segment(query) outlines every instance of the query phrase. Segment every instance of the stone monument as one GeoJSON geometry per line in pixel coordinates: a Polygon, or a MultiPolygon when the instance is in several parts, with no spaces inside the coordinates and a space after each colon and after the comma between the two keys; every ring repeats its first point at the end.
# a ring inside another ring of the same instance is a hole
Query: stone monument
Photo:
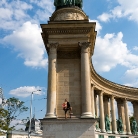
{"type": "Polygon", "coordinates": [[[119,138],[122,137],[127,137],[129,134],[129,138],[130,138],[133,133],[131,132],[130,121],[128,111],[128,101],[132,102],[134,110],[134,117],[138,123],[138,89],[136,88],[120,85],[105,79],[95,72],[91,58],[93,56],[96,37],[97,32],[95,31],[96,23],[94,22],[89,22],[89,19],[82,9],[83,0],[54,0],[55,11],[49,19],[48,24],[41,24],[42,32],[42,36],[48,56],[48,78],[47,101],[47,112],[45,116],[41,121],[43,126],[43,138],[73,138],[106,137],[104,138],[113,137],[119,138]],[[72,108],[73,113],[72,118],[65,119],[65,114],[62,107],[63,103],[66,99],[69,101],[72,108]],[[117,123],[116,121],[117,117],[116,112],[122,120],[122,128],[118,129],[117,123]],[[106,114],[110,119],[111,123],[108,123],[105,127],[105,120],[106,114]],[[98,119],[98,125],[96,130],[95,128],[95,124],[98,119]],[[116,99],[118,112],[116,111],[115,104],[116,99]],[[123,127],[123,133],[121,132],[123,127]],[[111,134],[108,132],[111,131],[111,134]]]}
{"type": "Polygon", "coordinates": [[[47,112],[45,117],[41,121],[43,125],[43,137],[48,138],[62,138],[66,137],[68,138],[72,137],[74,138],[86,136],[94,136],[94,126],[95,120],[93,119],[95,115],[93,110],[94,104],[93,96],[91,92],[90,61],[93,54],[95,42],[96,34],[95,28],[96,24],[95,22],[90,23],[87,15],[83,12],[82,7],[82,0],[76,0],[72,1],[66,0],[55,0],[54,4],[56,8],[55,12],[52,15],[48,24],[41,24],[42,32],[42,36],[48,55],[48,79],[47,102],[47,112]],[[62,104],[67,98],[72,107],[73,115],[71,119],[64,119],[64,112],[62,108],[62,104]]]}

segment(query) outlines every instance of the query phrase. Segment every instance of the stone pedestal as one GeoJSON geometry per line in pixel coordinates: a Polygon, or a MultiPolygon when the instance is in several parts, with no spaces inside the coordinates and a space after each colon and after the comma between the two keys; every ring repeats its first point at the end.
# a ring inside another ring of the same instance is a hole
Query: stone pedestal
{"type": "Polygon", "coordinates": [[[45,119],[41,120],[43,127],[43,138],[91,138],[89,137],[95,138],[95,130],[94,126],[95,120],[93,119],[65,119],[67,120],[63,119],[45,119]]]}

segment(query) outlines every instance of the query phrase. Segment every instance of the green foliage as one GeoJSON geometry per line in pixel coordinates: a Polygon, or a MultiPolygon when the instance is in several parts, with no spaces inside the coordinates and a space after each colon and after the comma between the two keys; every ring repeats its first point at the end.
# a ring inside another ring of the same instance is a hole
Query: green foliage
{"type": "Polygon", "coordinates": [[[14,129],[17,124],[14,126],[10,127],[10,125],[11,121],[16,120],[19,115],[24,112],[28,110],[28,107],[25,106],[23,101],[21,101],[17,98],[13,97],[8,99],[7,100],[5,104],[6,108],[6,110],[4,109],[0,109],[0,123],[1,121],[0,125],[0,129],[2,130],[6,130],[7,132],[14,129]]]}
{"type": "MultiPolygon", "coordinates": [[[[7,122],[8,111],[2,108],[0,108],[0,129],[6,131],[8,129],[7,122]]],[[[3,134],[5,132],[1,131],[0,130],[0,134],[3,134]]]]}
{"type": "Polygon", "coordinates": [[[14,120],[15,119],[23,112],[27,111],[28,109],[28,107],[24,106],[24,102],[19,100],[18,98],[13,97],[8,99],[7,99],[6,103],[7,105],[7,109],[9,113],[9,117],[10,121],[14,120]]]}

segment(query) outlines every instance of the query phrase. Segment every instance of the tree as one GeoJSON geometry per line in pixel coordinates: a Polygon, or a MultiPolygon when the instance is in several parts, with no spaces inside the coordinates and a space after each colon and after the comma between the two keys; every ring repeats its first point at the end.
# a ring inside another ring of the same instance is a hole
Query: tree
{"type": "Polygon", "coordinates": [[[8,129],[7,122],[8,111],[2,108],[0,108],[0,135],[5,133],[7,130],[8,129]]]}
{"type": "MultiPolygon", "coordinates": [[[[20,114],[28,110],[28,107],[25,106],[23,101],[21,101],[17,98],[13,97],[8,99],[7,100],[5,103],[6,111],[4,108],[1,112],[1,114],[4,115],[5,128],[4,129],[5,130],[7,130],[7,136],[9,131],[9,130],[13,130],[17,124],[11,127],[10,126],[11,121],[16,120],[20,114]]],[[[3,130],[3,128],[0,127],[0,129],[1,129],[3,130]]]]}

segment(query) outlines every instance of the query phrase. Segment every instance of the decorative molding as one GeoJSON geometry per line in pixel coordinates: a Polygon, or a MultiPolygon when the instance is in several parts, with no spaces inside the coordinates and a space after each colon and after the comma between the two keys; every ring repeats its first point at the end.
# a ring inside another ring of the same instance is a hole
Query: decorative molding
{"type": "Polygon", "coordinates": [[[89,33],[92,28],[93,27],[89,27],[85,28],[81,27],[77,28],[78,27],[71,29],[73,28],[69,28],[65,27],[67,28],[62,29],[64,28],[57,28],[47,29],[44,31],[48,34],[85,34],[89,33]]]}

